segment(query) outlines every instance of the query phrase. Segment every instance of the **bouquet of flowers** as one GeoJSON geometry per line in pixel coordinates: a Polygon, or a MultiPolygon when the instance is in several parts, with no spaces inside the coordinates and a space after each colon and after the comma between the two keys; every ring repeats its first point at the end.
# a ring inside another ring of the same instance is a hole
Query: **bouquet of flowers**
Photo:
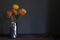
{"type": "Polygon", "coordinates": [[[17,4],[13,4],[12,6],[12,10],[8,10],[7,12],[7,16],[11,21],[15,21],[16,23],[16,20],[20,17],[18,16],[23,16],[27,13],[26,9],[23,8],[19,9],[19,5],[17,4]]]}

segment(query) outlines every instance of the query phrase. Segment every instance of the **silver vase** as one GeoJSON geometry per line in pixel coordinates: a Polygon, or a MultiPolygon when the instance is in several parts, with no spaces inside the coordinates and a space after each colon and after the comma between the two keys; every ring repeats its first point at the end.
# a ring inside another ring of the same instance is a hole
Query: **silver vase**
{"type": "Polygon", "coordinates": [[[16,38],[17,36],[17,27],[16,22],[12,21],[14,22],[11,22],[10,33],[11,38],[16,38]]]}

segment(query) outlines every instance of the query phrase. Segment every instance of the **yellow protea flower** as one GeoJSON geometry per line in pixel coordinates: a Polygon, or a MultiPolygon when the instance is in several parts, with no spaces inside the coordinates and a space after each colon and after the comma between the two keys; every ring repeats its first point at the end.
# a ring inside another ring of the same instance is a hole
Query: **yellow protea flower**
{"type": "Polygon", "coordinates": [[[14,4],[13,3],[12,8],[16,10],[19,9],[19,5],[18,4],[14,4]]]}

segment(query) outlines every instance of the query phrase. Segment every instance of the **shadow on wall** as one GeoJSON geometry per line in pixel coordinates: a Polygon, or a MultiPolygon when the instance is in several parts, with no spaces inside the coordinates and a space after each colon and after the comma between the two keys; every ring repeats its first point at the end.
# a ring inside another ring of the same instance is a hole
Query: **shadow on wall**
{"type": "Polygon", "coordinates": [[[48,34],[48,32],[47,21],[48,9],[48,0],[37,0],[37,3],[36,1],[36,0],[35,1],[34,3],[34,1],[30,3],[32,3],[32,13],[33,13],[31,25],[31,30],[34,35],[34,33],[37,34],[46,34],[44,33],[48,34]],[[34,4],[35,4],[35,5],[34,6],[34,4]],[[35,9],[34,10],[34,8],[35,8],[35,9]]]}
{"type": "Polygon", "coordinates": [[[48,24],[49,28],[49,32],[53,34],[60,34],[60,23],[59,25],[60,20],[59,22],[60,16],[59,17],[60,10],[59,12],[60,7],[59,6],[60,2],[57,0],[50,0],[49,3],[49,10],[48,14],[49,14],[48,20],[49,26],[48,24]]]}
{"type": "Polygon", "coordinates": [[[0,11],[1,15],[0,13],[0,32],[1,34],[5,33],[9,33],[9,29],[8,24],[9,22],[6,17],[6,10],[2,10],[4,11],[0,11]]]}
{"type": "Polygon", "coordinates": [[[2,19],[0,17],[0,34],[2,34],[3,30],[2,24],[3,26],[2,19]]]}

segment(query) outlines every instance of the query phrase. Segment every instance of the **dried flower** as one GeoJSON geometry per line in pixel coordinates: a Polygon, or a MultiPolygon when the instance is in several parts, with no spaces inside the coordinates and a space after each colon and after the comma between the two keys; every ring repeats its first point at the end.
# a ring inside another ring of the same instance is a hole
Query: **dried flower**
{"type": "Polygon", "coordinates": [[[12,11],[7,11],[7,15],[9,19],[12,15],[12,11]]]}
{"type": "Polygon", "coordinates": [[[12,8],[16,10],[19,9],[19,5],[18,4],[14,4],[13,3],[12,8]]]}
{"type": "Polygon", "coordinates": [[[19,14],[22,16],[26,14],[27,13],[26,9],[23,8],[19,10],[19,14]]]}
{"type": "Polygon", "coordinates": [[[19,5],[15,4],[13,4],[12,7],[13,9],[11,11],[7,11],[7,16],[11,21],[15,21],[16,23],[16,20],[20,17],[18,16],[23,16],[27,13],[26,9],[22,8],[23,9],[19,9],[19,5]]]}
{"type": "Polygon", "coordinates": [[[17,11],[13,9],[12,11],[14,15],[18,15],[17,11]]]}

